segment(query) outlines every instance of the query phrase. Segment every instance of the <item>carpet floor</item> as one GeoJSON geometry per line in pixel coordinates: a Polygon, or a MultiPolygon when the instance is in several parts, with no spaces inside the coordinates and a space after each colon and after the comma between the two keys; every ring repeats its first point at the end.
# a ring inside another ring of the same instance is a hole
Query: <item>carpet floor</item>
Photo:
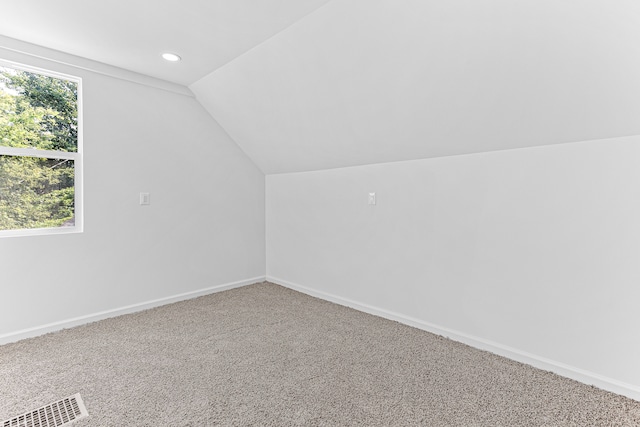
{"type": "Polygon", "coordinates": [[[640,402],[616,395],[422,331],[315,298],[266,282],[97,322],[0,347],[0,421],[80,392],[90,415],[73,426],[497,426],[640,426],[640,402]]]}

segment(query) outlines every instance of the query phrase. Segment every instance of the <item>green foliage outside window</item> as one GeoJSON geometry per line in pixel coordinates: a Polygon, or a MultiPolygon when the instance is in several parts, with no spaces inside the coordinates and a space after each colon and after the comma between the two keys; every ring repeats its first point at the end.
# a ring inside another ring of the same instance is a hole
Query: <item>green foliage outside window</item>
{"type": "MultiPolygon", "coordinates": [[[[66,152],[76,152],[78,147],[77,83],[29,72],[0,67],[0,146],[66,152]]],[[[0,230],[11,230],[68,226],[74,224],[74,160],[0,154],[0,230]]]]}

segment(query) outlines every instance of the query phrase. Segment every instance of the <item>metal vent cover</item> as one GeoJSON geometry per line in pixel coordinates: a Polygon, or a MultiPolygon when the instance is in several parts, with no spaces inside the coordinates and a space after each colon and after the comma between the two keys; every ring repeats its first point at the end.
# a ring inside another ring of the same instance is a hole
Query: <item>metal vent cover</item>
{"type": "Polygon", "coordinates": [[[77,420],[87,417],[88,413],[79,393],[75,395],[65,398],[29,412],[4,421],[0,423],[0,427],[61,427],[66,426],[77,420]]]}

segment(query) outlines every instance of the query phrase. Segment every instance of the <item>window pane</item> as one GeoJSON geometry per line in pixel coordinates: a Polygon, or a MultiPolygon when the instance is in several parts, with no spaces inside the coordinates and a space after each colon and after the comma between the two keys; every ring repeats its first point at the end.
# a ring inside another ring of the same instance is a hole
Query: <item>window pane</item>
{"type": "Polygon", "coordinates": [[[77,99],[78,83],[30,72],[0,66],[0,146],[31,148],[70,152],[77,152],[78,115],[77,106],[77,99]]]}
{"type": "Polygon", "coordinates": [[[74,161],[68,160],[0,155],[0,230],[10,230],[57,227],[67,227],[75,225],[74,207],[74,161]]]}

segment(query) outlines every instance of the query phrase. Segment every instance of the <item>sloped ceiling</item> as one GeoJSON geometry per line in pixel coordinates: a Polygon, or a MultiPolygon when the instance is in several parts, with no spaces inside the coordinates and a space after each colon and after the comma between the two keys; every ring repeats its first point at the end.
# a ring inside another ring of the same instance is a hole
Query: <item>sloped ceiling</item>
{"type": "Polygon", "coordinates": [[[0,8],[0,35],[77,55],[190,87],[202,104],[265,173],[293,172],[460,154],[640,134],[640,0],[152,0],[114,0],[97,2],[84,0],[17,0],[3,2],[0,8]],[[180,63],[168,63],[159,58],[162,51],[174,51],[184,57],[180,63]]]}
{"type": "Polygon", "coordinates": [[[101,1],[79,0],[15,0],[0,2],[0,35],[61,51],[183,85],[188,85],[254,47],[330,0],[113,0],[101,1]],[[159,56],[166,51],[180,54],[184,60],[178,63],[168,63],[159,56]]]}
{"type": "Polygon", "coordinates": [[[200,101],[265,173],[281,173],[460,154],[640,134],[640,1],[632,0],[333,0],[248,52],[189,86],[200,101]]]}

